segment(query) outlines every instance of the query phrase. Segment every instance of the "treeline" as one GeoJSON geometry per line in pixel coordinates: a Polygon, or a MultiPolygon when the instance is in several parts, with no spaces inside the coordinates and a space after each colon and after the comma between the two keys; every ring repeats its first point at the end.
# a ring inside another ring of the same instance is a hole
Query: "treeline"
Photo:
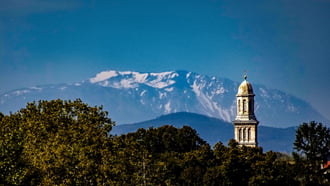
{"type": "MultiPolygon", "coordinates": [[[[18,112],[7,115],[0,114],[0,185],[154,185],[290,185],[328,185],[329,181],[319,168],[313,167],[322,161],[319,156],[323,156],[329,147],[317,145],[323,150],[314,159],[305,154],[306,150],[297,146],[300,142],[296,139],[297,153],[293,156],[270,151],[265,153],[261,147],[253,148],[241,147],[232,139],[227,146],[219,142],[212,148],[200,137],[195,130],[187,126],[176,128],[168,125],[157,128],[139,129],[135,132],[119,136],[108,135],[115,123],[108,117],[108,113],[100,107],[91,107],[79,100],[71,101],[54,100],[52,101],[40,101],[36,103],[30,103],[18,112]]],[[[326,131],[325,136],[330,135],[329,129],[320,127],[326,131]]],[[[301,137],[306,137],[302,132],[301,137]]],[[[311,124],[306,127],[313,127],[311,124]]]]}

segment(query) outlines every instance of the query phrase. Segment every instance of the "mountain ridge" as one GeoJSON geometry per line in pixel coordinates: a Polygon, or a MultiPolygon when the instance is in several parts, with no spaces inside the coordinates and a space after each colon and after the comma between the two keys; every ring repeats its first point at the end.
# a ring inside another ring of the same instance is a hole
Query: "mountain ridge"
{"type": "MultiPolygon", "coordinates": [[[[37,86],[11,91],[0,95],[0,111],[6,113],[25,107],[27,102],[36,101],[42,99],[46,100],[53,99],[75,99],[79,98],[83,101],[91,105],[103,105],[105,109],[110,112],[110,117],[114,119],[119,124],[143,121],[162,115],[177,112],[192,112],[222,119],[229,122],[235,118],[236,112],[236,94],[239,83],[226,78],[220,78],[213,76],[208,76],[182,70],[178,71],[173,71],[152,73],[148,72],[120,71],[109,70],[101,72],[89,79],[79,82],[67,84],[60,84],[37,86]]],[[[328,123],[327,120],[306,102],[300,99],[279,90],[267,88],[261,85],[255,85],[251,81],[256,95],[255,100],[256,117],[263,125],[277,127],[297,126],[303,122],[314,120],[328,123]]]]}
{"type": "MultiPolygon", "coordinates": [[[[175,127],[180,128],[186,125],[191,127],[196,130],[200,137],[208,142],[213,147],[217,142],[221,142],[226,145],[228,144],[229,140],[234,138],[234,128],[232,124],[217,118],[214,118],[199,114],[195,113],[182,112],[178,112],[160,116],[151,120],[136,123],[126,124],[114,126],[111,132],[112,135],[118,135],[125,134],[131,132],[135,132],[137,129],[142,128],[147,129],[151,127],[156,128],[165,125],[171,125],[175,127]]],[[[273,151],[291,153],[293,149],[293,145],[295,134],[296,127],[278,128],[270,127],[259,125],[258,128],[258,138],[259,145],[266,151],[273,151]]]]}

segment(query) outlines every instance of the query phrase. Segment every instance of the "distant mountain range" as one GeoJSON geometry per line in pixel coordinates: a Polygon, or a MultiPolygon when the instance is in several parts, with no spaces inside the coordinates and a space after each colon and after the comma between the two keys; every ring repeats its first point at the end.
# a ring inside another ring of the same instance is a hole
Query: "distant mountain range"
{"type": "MultiPolygon", "coordinates": [[[[185,125],[190,126],[196,130],[201,137],[205,140],[212,146],[216,143],[220,141],[225,145],[227,145],[229,140],[234,138],[233,126],[232,124],[219,119],[193,113],[179,112],[180,113],[175,113],[161,116],[155,119],[137,123],[120,125],[114,127],[110,134],[116,135],[125,134],[129,132],[135,132],[139,128],[143,128],[147,129],[151,127],[157,128],[163,125],[171,125],[180,128],[185,125]]],[[[266,151],[272,150],[278,152],[284,152],[291,153],[293,150],[293,144],[295,137],[295,127],[283,128],[277,128],[262,126],[258,126],[258,137],[259,145],[266,151]]]]}
{"type": "MultiPolygon", "coordinates": [[[[156,73],[146,73],[127,71],[105,71],[98,74],[94,77],[88,80],[70,84],[61,84],[37,86],[15,90],[0,95],[0,112],[6,113],[15,112],[21,108],[25,107],[27,102],[40,100],[63,99],[76,99],[78,98],[92,106],[97,105],[103,105],[105,110],[109,111],[109,115],[117,124],[132,123],[148,120],[163,115],[178,112],[191,112],[221,119],[227,122],[234,120],[236,113],[236,94],[240,82],[235,82],[225,78],[211,77],[191,72],[183,71],[176,71],[156,73]]],[[[313,120],[325,123],[330,123],[306,102],[293,96],[278,90],[266,88],[265,86],[256,85],[251,82],[254,88],[255,98],[255,110],[256,116],[262,126],[283,127],[296,126],[304,122],[308,122],[313,120]]]]}

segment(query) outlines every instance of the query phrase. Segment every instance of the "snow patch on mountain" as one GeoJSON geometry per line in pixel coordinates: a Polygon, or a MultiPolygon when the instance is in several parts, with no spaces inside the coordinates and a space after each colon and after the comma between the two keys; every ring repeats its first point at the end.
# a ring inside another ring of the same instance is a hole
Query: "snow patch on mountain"
{"type": "Polygon", "coordinates": [[[144,90],[140,93],[140,97],[142,97],[147,91],[148,90],[144,90]]]}
{"type": "Polygon", "coordinates": [[[63,91],[68,88],[65,86],[63,86],[59,88],[59,90],[63,91]]]}
{"type": "Polygon", "coordinates": [[[145,83],[148,76],[148,73],[140,73],[134,72],[136,73],[133,73],[134,80],[139,83],[145,83]]]}
{"type": "Polygon", "coordinates": [[[291,104],[289,104],[287,108],[288,111],[292,112],[296,112],[297,110],[295,106],[291,104]]]}
{"type": "Polygon", "coordinates": [[[41,91],[42,89],[42,88],[35,86],[29,88],[32,90],[36,90],[41,91]]]}
{"type": "Polygon", "coordinates": [[[124,79],[119,82],[121,83],[117,85],[119,86],[115,88],[135,88],[139,85],[132,79],[124,79]]]}
{"type": "Polygon", "coordinates": [[[112,71],[112,70],[110,71],[105,71],[98,73],[95,77],[90,79],[91,84],[92,83],[96,83],[102,81],[103,81],[110,78],[115,77],[118,75],[116,71],[112,71]]]}
{"type": "Polygon", "coordinates": [[[142,84],[155,88],[157,88],[161,89],[169,86],[174,84],[176,82],[172,79],[178,76],[178,74],[177,73],[172,71],[168,72],[156,73],[144,73],[128,71],[105,71],[100,73],[99,73],[94,77],[90,79],[91,84],[92,83],[100,83],[98,84],[105,87],[122,88],[135,88],[142,84]],[[115,77],[121,80],[118,81],[114,80],[112,80],[112,78],[116,78],[115,77]],[[119,78],[117,77],[122,76],[119,78]]]}
{"type": "Polygon", "coordinates": [[[18,91],[14,91],[14,95],[18,96],[21,95],[26,94],[30,92],[29,90],[16,90],[18,91]]]}
{"type": "Polygon", "coordinates": [[[168,88],[165,88],[165,91],[170,92],[171,92],[175,89],[172,87],[168,88]]]}
{"type": "MultiPolygon", "coordinates": [[[[211,116],[218,115],[223,119],[226,121],[230,122],[233,115],[230,111],[218,104],[215,97],[217,95],[223,94],[226,90],[222,87],[216,87],[216,89],[212,89],[209,91],[204,90],[211,87],[215,85],[213,84],[215,83],[211,82],[206,85],[206,80],[196,79],[191,86],[191,87],[197,98],[201,104],[206,115],[211,116]],[[198,83],[201,81],[203,83],[198,83]]],[[[199,79],[202,76],[198,76],[199,79]]]]}
{"type": "Polygon", "coordinates": [[[264,97],[269,98],[269,96],[265,89],[263,88],[259,88],[260,94],[263,98],[264,97]]]}
{"type": "Polygon", "coordinates": [[[188,79],[192,73],[193,72],[188,72],[186,75],[186,79],[188,79]]]}
{"type": "Polygon", "coordinates": [[[213,94],[217,95],[225,93],[225,89],[223,87],[219,87],[221,88],[214,90],[216,91],[212,91],[212,95],[213,94]]]}
{"type": "Polygon", "coordinates": [[[169,102],[167,103],[166,103],[164,107],[165,107],[165,113],[171,113],[171,103],[169,102]]]}
{"type": "Polygon", "coordinates": [[[118,74],[123,75],[129,75],[135,72],[129,71],[119,71],[118,74]]]}
{"type": "Polygon", "coordinates": [[[201,94],[201,92],[199,88],[200,88],[199,85],[198,86],[196,79],[191,87],[192,88],[194,93],[198,96],[202,95],[201,94]]]}
{"type": "Polygon", "coordinates": [[[155,79],[146,84],[152,87],[161,89],[162,88],[167,87],[174,84],[175,82],[176,81],[172,80],[173,78],[178,76],[178,74],[174,72],[170,71],[172,72],[155,73],[150,73],[152,74],[150,75],[155,77],[155,79]]]}

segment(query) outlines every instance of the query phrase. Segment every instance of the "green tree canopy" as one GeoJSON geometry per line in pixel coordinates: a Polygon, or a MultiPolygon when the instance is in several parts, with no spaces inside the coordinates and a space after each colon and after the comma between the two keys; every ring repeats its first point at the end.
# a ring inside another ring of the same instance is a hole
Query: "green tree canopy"
{"type": "Polygon", "coordinates": [[[311,123],[304,123],[299,126],[296,132],[296,138],[294,142],[294,147],[296,151],[294,154],[298,176],[306,185],[328,185],[329,181],[323,176],[325,176],[321,171],[320,167],[324,162],[326,158],[330,153],[330,129],[322,125],[322,123],[318,123],[314,121],[309,122],[311,123]]]}
{"type": "Polygon", "coordinates": [[[306,156],[307,160],[312,161],[320,161],[324,160],[326,156],[330,153],[330,129],[322,125],[322,123],[318,123],[312,120],[309,124],[305,123],[301,124],[298,128],[296,132],[296,138],[294,142],[294,147],[296,151],[306,156]]]}
{"type": "Polygon", "coordinates": [[[302,167],[292,165],[289,161],[279,159],[277,154],[273,152],[264,153],[261,147],[252,148],[239,145],[235,140],[231,140],[227,146],[219,142],[212,148],[198,134],[195,130],[188,126],[177,128],[167,125],[158,128],[140,129],[134,132],[118,136],[108,135],[114,124],[101,107],[91,107],[79,100],[67,101],[59,100],[32,102],[18,112],[7,115],[0,114],[0,185],[212,185],[298,185],[297,179],[301,183],[305,182],[295,173],[302,167]]]}
{"type": "Polygon", "coordinates": [[[24,183],[48,185],[95,185],[100,182],[104,181],[105,177],[102,166],[105,166],[104,151],[109,151],[110,142],[109,133],[114,123],[107,116],[107,112],[102,111],[102,107],[91,107],[79,100],[67,101],[57,100],[28,103],[26,107],[22,109],[18,112],[2,118],[1,122],[0,141],[1,150],[0,158],[1,174],[3,184],[19,184],[24,183]]]}

